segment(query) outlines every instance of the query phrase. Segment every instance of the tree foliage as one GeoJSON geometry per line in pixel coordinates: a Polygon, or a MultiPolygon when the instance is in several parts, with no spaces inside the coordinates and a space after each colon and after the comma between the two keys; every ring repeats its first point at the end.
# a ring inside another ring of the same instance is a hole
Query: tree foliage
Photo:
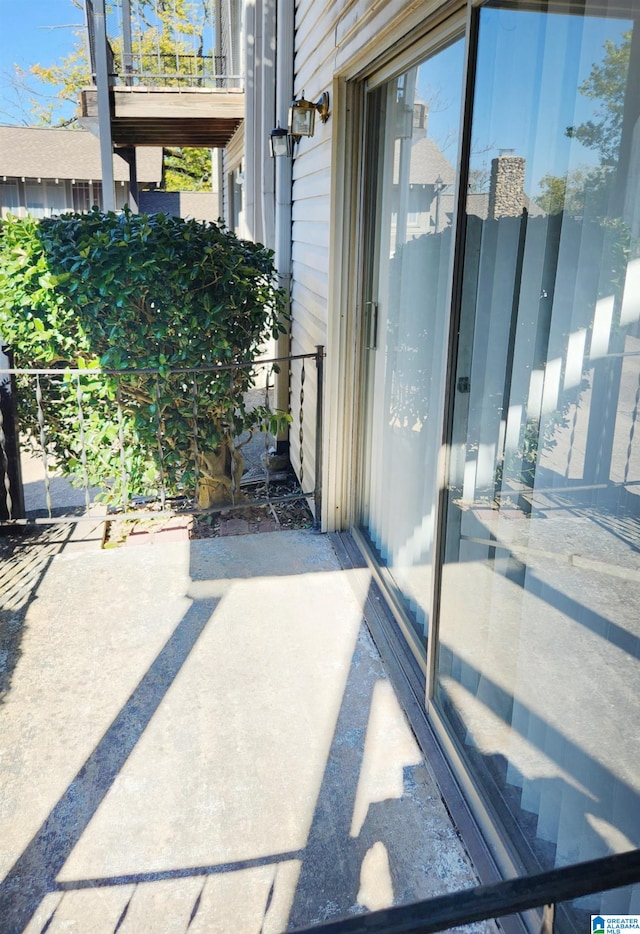
{"type": "Polygon", "coordinates": [[[47,67],[37,63],[30,67],[30,73],[44,83],[56,89],[52,95],[43,99],[31,98],[31,113],[36,125],[47,126],[67,126],[75,122],[76,117],[68,118],[60,115],[61,108],[66,104],[77,105],[81,89],[89,84],[89,72],[85,47],[84,43],[76,45],[74,49],[57,63],[47,67]]]}
{"type": "Polygon", "coordinates": [[[177,148],[173,147],[164,150],[164,177],[163,188],[168,191],[210,191],[212,187],[212,164],[211,153],[210,149],[177,148]]]}
{"type": "Polygon", "coordinates": [[[615,174],[620,146],[631,49],[631,30],[622,33],[619,44],[608,38],[603,45],[604,54],[601,61],[593,64],[588,77],[579,87],[580,93],[597,103],[593,118],[575,126],[567,127],[566,135],[598,153],[600,162],[596,167],[582,166],[562,176],[546,175],[540,181],[540,193],[533,199],[548,214],[557,214],[563,211],[574,217],[592,216],[604,218],[608,215],[609,203],[615,181],[615,174]]]}
{"type": "Polygon", "coordinates": [[[597,217],[606,217],[613,173],[609,167],[590,167],[584,166],[576,169],[562,176],[546,175],[540,181],[540,193],[532,200],[547,214],[552,215],[566,212],[569,216],[578,218],[586,216],[597,217]]]}
{"type": "MultiPolygon", "coordinates": [[[[42,382],[47,441],[62,470],[82,478],[85,465],[89,482],[98,485],[113,477],[112,493],[120,497],[124,484],[132,495],[148,492],[149,483],[161,479],[172,493],[188,493],[212,474],[211,463],[217,462],[220,475],[209,482],[211,501],[228,501],[234,462],[234,440],[243,432],[261,425],[271,416],[262,408],[248,410],[244,399],[252,380],[250,369],[233,366],[254,359],[266,335],[277,336],[282,327],[283,295],[275,286],[271,252],[219,226],[160,215],[104,214],[95,209],[88,214],[69,214],[41,220],[9,218],[3,225],[0,243],[0,330],[19,367],[60,369],[60,376],[42,382]],[[124,369],[155,368],[159,374],[98,375],[98,368],[124,369]],[[222,371],[180,373],[175,370],[221,364],[230,366],[222,371]],[[63,371],[74,366],[97,371],[76,381],[63,371]],[[84,409],[82,430],[78,418],[78,392],[84,409]]],[[[40,432],[32,385],[19,390],[23,425],[37,438],[40,432]]]]}
{"type": "Polygon", "coordinates": [[[590,99],[599,102],[600,106],[596,109],[595,118],[577,126],[567,128],[567,135],[578,140],[587,147],[595,150],[600,154],[601,165],[616,165],[621,137],[631,46],[631,30],[623,33],[620,43],[616,44],[613,40],[609,39],[604,42],[604,56],[601,62],[593,64],[589,76],[579,87],[580,92],[590,99]]]}

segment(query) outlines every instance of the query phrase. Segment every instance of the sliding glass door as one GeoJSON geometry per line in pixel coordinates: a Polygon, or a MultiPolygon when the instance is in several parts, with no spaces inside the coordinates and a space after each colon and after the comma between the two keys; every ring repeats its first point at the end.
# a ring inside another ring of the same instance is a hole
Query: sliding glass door
{"type": "MultiPolygon", "coordinates": [[[[424,662],[428,634],[431,650],[427,688],[432,718],[468,787],[521,871],[565,865],[640,845],[640,235],[640,14],[637,3],[521,4],[501,1],[474,10],[467,101],[462,147],[458,145],[463,99],[463,40],[452,42],[367,91],[364,193],[363,354],[364,413],[362,421],[359,529],[392,599],[410,651],[424,662]]],[[[638,887],[581,900],[560,921],[567,928],[589,922],[579,913],[640,914],[638,887]]]]}
{"type": "MultiPolygon", "coordinates": [[[[480,9],[469,179],[486,177],[486,197],[469,192],[459,264],[463,273],[457,362],[452,399],[453,419],[439,622],[435,702],[464,763],[504,828],[504,838],[529,869],[570,864],[640,844],[640,423],[640,24],[631,16],[607,15],[603,6],[553,14],[498,5],[480,9]]],[[[607,913],[640,912],[639,894],[628,889],[582,900],[576,911],[607,913]]]]}
{"type": "Polygon", "coordinates": [[[366,398],[363,493],[360,524],[369,544],[409,622],[409,640],[419,658],[424,658],[431,594],[437,463],[441,427],[443,388],[446,361],[454,199],[463,70],[463,41],[457,41],[368,93],[368,136],[366,190],[368,226],[365,316],[366,398]]]}

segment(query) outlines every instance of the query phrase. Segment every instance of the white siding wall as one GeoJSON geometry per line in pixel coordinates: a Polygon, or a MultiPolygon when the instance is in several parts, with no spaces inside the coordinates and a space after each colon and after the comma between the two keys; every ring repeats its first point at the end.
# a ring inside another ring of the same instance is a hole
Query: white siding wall
{"type": "Polygon", "coordinates": [[[220,151],[219,194],[219,214],[224,220],[227,226],[240,237],[250,239],[251,235],[245,221],[245,209],[243,201],[244,191],[244,180],[240,192],[233,193],[234,172],[242,175],[245,144],[244,127],[244,121],[238,128],[226,148],[220,151]]]}
{"type": "MultiPolygon", "coordinates": [[[[326,125],[317,120],[314,138],[301,140],[296,150],[293,168],[292,210],[292,354],[312,352],[318,343],[327,346],[324,410],[325,414],[324,450],[325,528],[333,529],[336,505],[328,491],[334,487],[336,473],[346,469],[328,454],[329,447],[343,448],[337,436],[340,411],[344,406],[345,387],[338,375],[340,367],[333,357],[351,352],[336,341],[335,334],[341,329],[338,320],[345,308],[331,308],[331,295],[341,295],[341,289],[331,282],[331,270],[341,266],[343,212],[344,206],[340,197],[331,193],[342,190],[343,180],[331,176],[344,170],[346,163],[332,165],[332,152],[341,156],[348,141],[349,127],[336,121],[334,93],[341,78],[352,78],[368,69],[397,42],[441,5],[437,0],[417,4],[399,0],[382,0],[378,3],[362,0],[322,3],[312,0],[301,0],[296,6],[294,76],[295,95],[316,102],[324,91],[329,91],[332,115],[326,125]]],[[[305,390],[304,462],[306,479],[313,473],[315,444],[312,419],[315,408],[315,374],[308,369],[305,390]]],[[[300,387],[298,373],[294,368],[291,386],[294,420],[291,435],[291,460],[295,468],[299,465],[300,456],[296,416],[300,387]]],[[[333,303],[343,305],[342,296],[333,303]]]]}
{"type": "MultiPolygon", "coordinates": [[[[326,345],[328,316],[331,202],[331,153],[333,124],[331,117],[325,125],[317,119],[314,138],[301,140],[296,149],[293,171],[292,204],[292,291],[291,302],[292,324],[291,332],[292,354],[313,352],[318,344],[326,345]]],[[[332,94],[334,63],[334,43],[335,15],[340,5],[321,4],[306,0],[296,6],[295,70],[294,95],[316,101],[325,90],[332,94]]],[[[304,464],[306,487],[315,470],[315,433],[316,379],[315,368],[311,360],[305,384],[304,464]]],[[[297,419],[300,386],[299,369],[294,367],[291,385],[294,419],[297,419]]],[[[298,426],[295,422],[291,434],[291,458],[294,468],[298,469],[300,460],[298,426]]]]}

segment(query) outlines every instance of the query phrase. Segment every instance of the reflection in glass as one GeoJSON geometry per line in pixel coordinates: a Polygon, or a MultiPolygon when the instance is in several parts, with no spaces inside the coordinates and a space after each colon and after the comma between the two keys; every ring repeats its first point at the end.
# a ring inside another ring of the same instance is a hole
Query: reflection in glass
{"type": "MultiPolygon", "coordinates": [[[[446,531],[436,698],[459,747],[528,867],[563,865],[640,845],[640,668],[640,253],[640,26],[629,20],[487,8],[481,9],[471,159],[446,531]]],[[[640,913],[640,892],[628,889],[580,900],[572,912],[640,913]]]]}
{"type": "Polygon", "coordinates": [[[362,527],[381,564],[386,567],[415,630],[417,654],[424,655],[431,584],[432,547],[436,496],[436,461],[441,428],[442,384],[446,355],[447,294],[452,254],[451,228],[462,79],[462,42],[457,42],[370,94],[368,106],[368,196],[371,215],[369,291],[371,300],[367,302],[367,417],[362,527]]]}

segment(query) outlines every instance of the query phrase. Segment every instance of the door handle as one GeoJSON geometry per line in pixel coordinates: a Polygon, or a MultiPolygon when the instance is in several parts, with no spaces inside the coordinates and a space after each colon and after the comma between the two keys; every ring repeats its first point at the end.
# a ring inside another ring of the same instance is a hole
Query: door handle
{"type": "Polygon", "coordinates": [[[378,326],[378,313],[379,307],[377,302],[371,301],[365,302],[365,306],[368,310],[368,319],[367,323],[368,329],[368,342],[366,346],[367,350],[377,350],[378,326]]]}

